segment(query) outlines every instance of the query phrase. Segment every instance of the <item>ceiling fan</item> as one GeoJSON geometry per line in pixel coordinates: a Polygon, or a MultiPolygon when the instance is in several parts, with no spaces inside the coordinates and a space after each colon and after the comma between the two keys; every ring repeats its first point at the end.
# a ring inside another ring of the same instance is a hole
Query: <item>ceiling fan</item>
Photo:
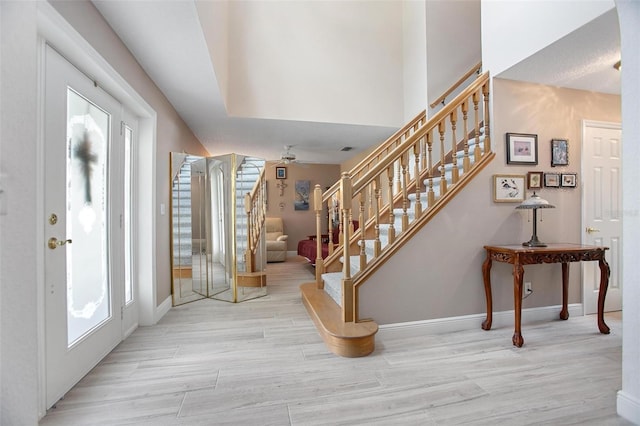
{"type": "Polygon", "coordinates": [[[284,145],[284,150],[281,154],[281,155],[280,159],[273,165],[288,165],[296,163],[298,164],[302,164],[302,162],[301,161],[296,159],[296,154],[291,151],[293,147],[293,145],[284,145]]]}

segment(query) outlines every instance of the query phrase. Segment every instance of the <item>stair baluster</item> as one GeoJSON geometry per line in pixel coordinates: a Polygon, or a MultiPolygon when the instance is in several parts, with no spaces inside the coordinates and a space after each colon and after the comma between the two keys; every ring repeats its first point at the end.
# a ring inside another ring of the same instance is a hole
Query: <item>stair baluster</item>
{"type": "MultiPolygon", "coordinates": [[[[464,136],[463,145],[463,171],[465,174],[469,171],[470,167],[469,151],[468,128],[468,99],[465,99],[462,104],[461,108],[463,115],[463,132],[464,136]]],[[[478,142],[476,139],[476,145],[478,142]]]]}
{"type": "Polygon", "coordinates": [[[456,136],[457,110],[458,109],[454,109],[450,114],[450,118],[452,137],[452,176],[451,178],[452,184],[456,184],[459,179],[459,172],[457,164],[457,148],[458,140],[456,136]]]}

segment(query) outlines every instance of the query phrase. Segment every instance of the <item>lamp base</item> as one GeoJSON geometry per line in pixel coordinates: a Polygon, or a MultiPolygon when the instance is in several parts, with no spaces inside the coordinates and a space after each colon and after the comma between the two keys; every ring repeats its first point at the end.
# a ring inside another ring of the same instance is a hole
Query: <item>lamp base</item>
{"type": "Polygon", "coordinates": [[[522,243],[523,246],[532,247],[547,247],[547,244],[543,243],[544,242],[539,241],[537,235],[533,235],[529,241],[525,242],[522,243]]]}

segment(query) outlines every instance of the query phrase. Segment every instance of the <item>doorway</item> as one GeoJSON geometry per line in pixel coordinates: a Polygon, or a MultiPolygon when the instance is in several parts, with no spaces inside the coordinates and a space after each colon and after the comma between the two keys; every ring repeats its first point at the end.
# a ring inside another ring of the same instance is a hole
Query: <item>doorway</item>
{"type": "Polygon", "coordinates": [[[135,149],[135,119],[122,105],[47,44],[44,55],[44,196],[43,205],[46,222],[44,230],[46,245],[44,260],[45,355],[45,400],[48,409],[124,338],[123,330],[131,330],[137,326],[137,302],[132,251],[132,160],[135,149]],[[129,117],[126,124],[123,119],[125,115],[129,117]]]}
{"type": "MultiPolygon", "coordinates": [[[[604,312],[622,310],[621,272],[622,240],[622,190],[621,186],[622,146],[622,132],[620,124],[585,120],[582,124],[582,164],[584,188],[582,199],[582,244],[601,245],[609,248],[606,255],[611,271],[604,312]]],[[[597,312],[597,305],[600,277],[600,273],[596,262],[582,262],[583,294],[585,315],[597,312]]]]}

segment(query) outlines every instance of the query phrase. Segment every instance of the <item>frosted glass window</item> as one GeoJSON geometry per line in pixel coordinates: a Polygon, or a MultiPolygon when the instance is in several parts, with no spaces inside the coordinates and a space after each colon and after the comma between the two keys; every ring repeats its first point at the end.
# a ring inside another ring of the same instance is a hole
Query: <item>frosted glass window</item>
{"type": "Polygon", "coordinates": [[[72,239],[72,244],[65,245],[67,252],[67,320],[68,346],[70,346],[111,317],[110,306],[111,291],[109,282],[108,263],[108,239],[107,235],[108,189],[107,179],[108,145],[110,138],[110,115],[106,112],[71,89],[67,91],[67,177],[66,194],[67,216],[66,225],[68,238],[72,239]]]}

